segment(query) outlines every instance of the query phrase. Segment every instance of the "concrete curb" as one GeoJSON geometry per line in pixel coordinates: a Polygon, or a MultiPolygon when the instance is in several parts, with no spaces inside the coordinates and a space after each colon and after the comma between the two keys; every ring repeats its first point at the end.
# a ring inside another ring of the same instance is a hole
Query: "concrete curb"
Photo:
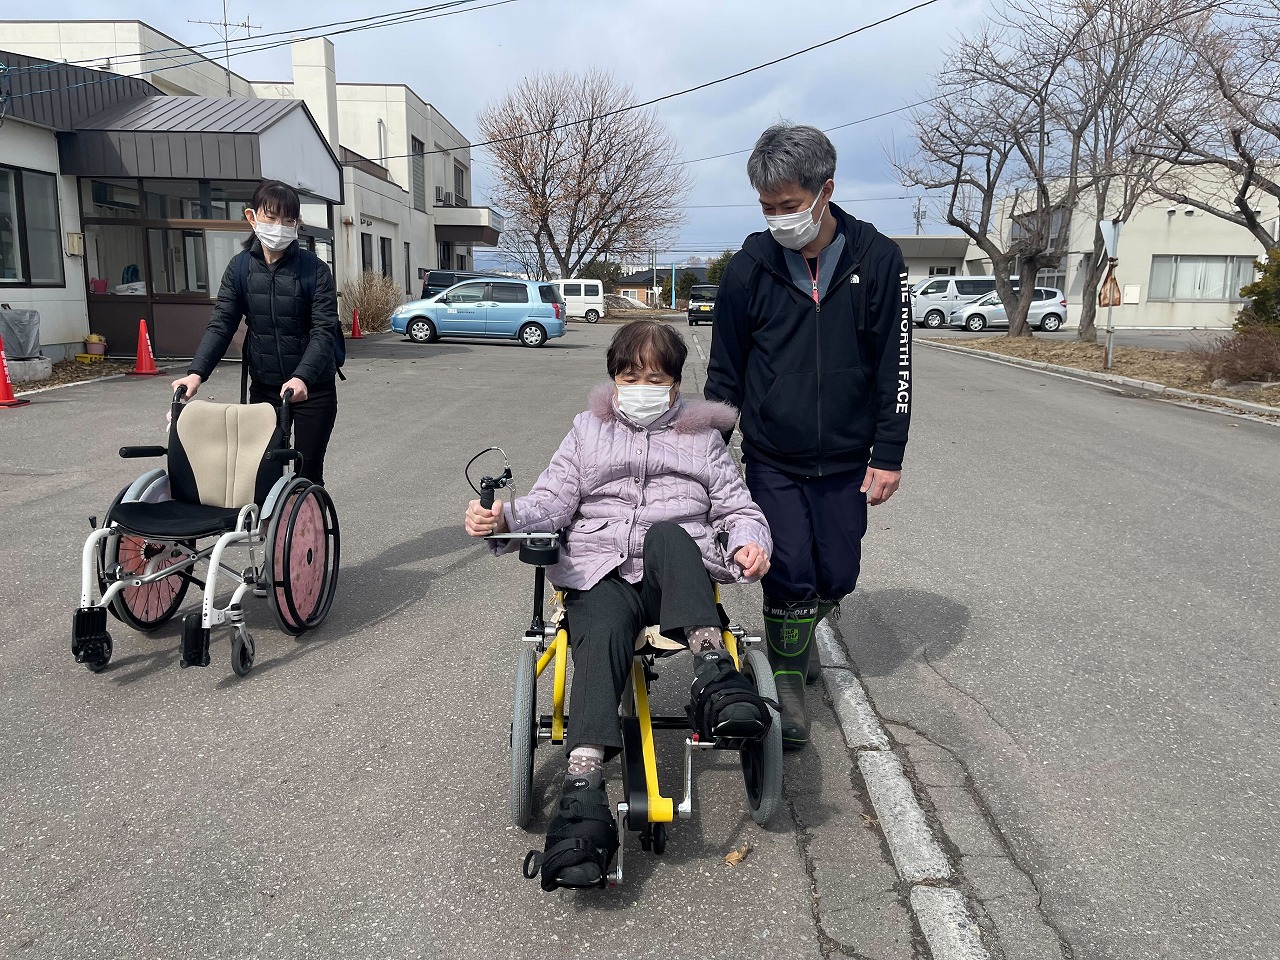
{"type": "Polygon", "coordinates": [[[953,868],[935,837],[898,757],[892,752],[888,736],[868,699],[835,629],[824,621],[815,632],[815,642],[823,665],[822,676],[849,748],[853,751],[900,880],[910,886],[909,904],[935,960],[990,960],[976,923],[960,891],[945,885],[954,880],[953,868]]]}
{"type": "MultiPolygon", "coordinates": [[[[1068,378],[1126,388],[1160,396],[1176,397],[1181,399],[1204,401],[1227,406],[1246,412],[1280,416],[1280,407],[1276,407],[1192,392],[1154,382],[1144,381],[1126,377],[1008,356],[998,353],[924,339],[915,341],[929,347],[964,355],[974,356],[1008,365],[1048,372],[1068,378]]],[[[1197,409],[1208,409],[1212,412],[1223,412],[1207,408],[1197,405],[1197,409]]]]}

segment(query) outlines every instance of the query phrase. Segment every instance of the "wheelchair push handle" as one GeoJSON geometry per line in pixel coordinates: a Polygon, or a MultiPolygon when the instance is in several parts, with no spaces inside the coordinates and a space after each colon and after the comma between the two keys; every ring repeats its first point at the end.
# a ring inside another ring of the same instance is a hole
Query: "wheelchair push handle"
{"type": "Polygon", "coordinates": [[[482,477],[480,481],[480,502],[482,507],[487,510],[492,509],[495,499],[495,494],[497,490],[508,485],[512,479],[511,469],[506,468],[499,477],[482,477]]]}

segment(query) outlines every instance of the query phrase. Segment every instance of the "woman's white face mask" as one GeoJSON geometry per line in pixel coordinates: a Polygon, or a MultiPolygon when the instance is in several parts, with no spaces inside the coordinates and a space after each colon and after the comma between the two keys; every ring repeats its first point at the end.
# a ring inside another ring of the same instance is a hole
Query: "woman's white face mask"
{"type": "Polygon", "coordinates": [[[298,229],[296,225],[287,225],[276,223],[268,223],[259,219],[255,211],[251,223],[255,233],[264,247],[273,251],[282,251],[298,238],[298,229]]]}
{"type": "Polygon", "coordinates": [[[641,426],[647,426],[655,421],[671,407],[674,387],[671,385],[627,384],[616,384],[619,409],[631,420],[641,426]]]}

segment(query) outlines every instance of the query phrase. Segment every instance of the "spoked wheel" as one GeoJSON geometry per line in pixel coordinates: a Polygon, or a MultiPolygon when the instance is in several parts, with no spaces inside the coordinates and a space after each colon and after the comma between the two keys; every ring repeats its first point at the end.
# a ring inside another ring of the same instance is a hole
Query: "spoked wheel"
{"type": "MultiPolygon", "coordinates": [[[[98,579],[100,592],[111,586],[106,574],[118,568],[123,579],[180,565],[195,549],[195,541],[155,541],[130,533],[122,532],[104,540],[99,551],[98,579]]],[[[134,629],[143,632],[154,630],[172,618],[183,602],[189,583],[182,571],[141,586],[127,586],[111,601],[109,608],[114,616],[134,629]]],[[[106,514],[104,525],[112,524],[112,514],[121,501],[125,491],[121,491],[106,514]]]]}
{"type": "Polygon", "coordinates": [[[526,645],[520,650],[515,673],[515,694],[510,737],[511,743],[511,816],[513,824],[519,828],[526,828],[532,819],[533,752],[537,742],[536,689],[536,663],[534,650],[526,645]]]}
{"type": "Polygon", "coordinates": [[[282,630],[293,635],[299,635],[323,622],[329,611],[336,590],[340,553],[340,531],[332,501],[324,487],[299,478],[286,487],[269,523],[266,546],[269,588],[273,611],[282,630]]]}
{"type": "MultiPolygon", "coordinates": [[[[742,747],[740,757],[747,797],[753,820],[764,826],[772,817],[780,801],[783,758],[781,725],[779,712],[770,707],[772,721],[764,740],[742,747]]],[[[772,672],[765,653],[751,648],[743,659],[742,673],[752,681],[760,697],[777,702],[777,693],[772,672]]]]}

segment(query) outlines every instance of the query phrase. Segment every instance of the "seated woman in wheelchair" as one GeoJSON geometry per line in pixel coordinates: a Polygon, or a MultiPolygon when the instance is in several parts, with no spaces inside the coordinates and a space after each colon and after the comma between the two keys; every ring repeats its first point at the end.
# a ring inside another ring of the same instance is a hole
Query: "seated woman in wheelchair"
{"type": "MultiPolygon", "coordinates": [[[[729,737],[744,740],[764,737],[771,720],[769,710],[724,648],[713,583],[755,582],[768,570],[772,541],[765,517],[752,500],[721,435],[736,422],[736,413],[726,405],[682,398],[679,387],[688,347],[671,327],[651,320],[623,325],[608,347],[607,367],[612,383],[600,385],[528,495],[486,509],[474,499],[466,511],[465,528],[473,538],[508,532],[567,532],[559,563],[547,570],[550,581],[563,591],[574,666],[566,741],[569,763],[557,814],[550,824],[543,862],[543,886],[597,887],[616,848],[616,829],[604,789],[602,764],[622,749],[618,710],[630,674],[637,635],[649,624],[657,623],[665,637],[686,643],[697,658],[688,714],[701,738],[729,737]]],[[[496,554],[509,548],[497,540],[490,545],[496,554]]]]}

